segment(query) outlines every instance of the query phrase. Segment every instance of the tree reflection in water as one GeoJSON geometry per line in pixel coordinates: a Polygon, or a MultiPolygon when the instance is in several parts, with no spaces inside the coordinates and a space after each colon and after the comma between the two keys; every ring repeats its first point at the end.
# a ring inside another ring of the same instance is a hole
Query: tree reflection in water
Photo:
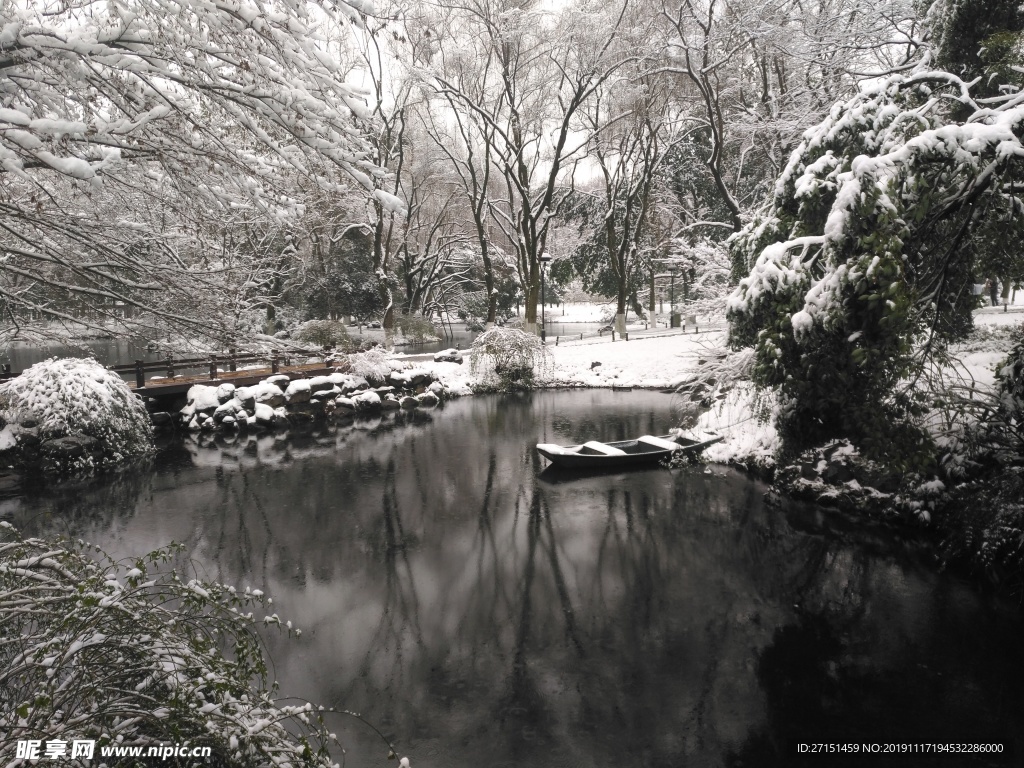
{"type": "MultiPolygon", "coordinates": [[[[906,705],[917,698],[952,732],[963,722],[1005,723],[1021,706],[1021,671],[1018,618],[920,563],[914,547],[813,509],[767,507],[762,487],[733,472],[657,469],[557,482],[541,481],[534,443],[618,438],[663,431],[670,414],[669,398],[651,393],[577,392],[460,401],[439,410],[317,429],[302,436],[188,440],[168,446],[153,470],[68,492],[41,490],[10,500],[15,517],[45,529],[61,518],[72,531],[116,552],[136,553],[174,539],[186,541],[193,555],[213,578],[268,590],[278,611],[305,630],[299,642],[271,641],[283,691],[358,710],[392,736],[420,766],[540,766],[783,765],[794,722],[817,726],[839,717],[861,736],[881,722],[911,729],[922,719],[906,705]],[[899,670],[922,669],[898,686],[899,670]]],[[[341,722],[351,765],[379,765],[378,742],[341,722]]]]}

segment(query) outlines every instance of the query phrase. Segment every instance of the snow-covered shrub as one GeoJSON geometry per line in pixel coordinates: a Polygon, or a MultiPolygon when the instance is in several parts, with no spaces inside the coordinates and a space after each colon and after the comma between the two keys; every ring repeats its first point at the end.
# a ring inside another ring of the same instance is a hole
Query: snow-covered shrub
{"type": "Polygon", "coordinates": [[[324,320],[311,320],[302,325],[296,333],[296,339],[323,347],[332,346],[347,351],[353,345],[344,323],[334,320],[324,320]]]}
{"type": "Polygon", "coordinates": [[[264,617],[271,602],[260,593],[191,578],[167,566],[177,554],[176,548],[161,549],[132,561],[115,562],[105,555],[91,556],[88,545],[23,538],[7,522],[0,522],[0,638],[0,734],[0,765],[28,765],[14,755],[17,740],[96,740],[96,758],[105,744],[142,747],[182,743],[213,748],[204,766],[332,766],[326,745],[334,739],[323,723],[323,712],[306,703],[285,705],[275,700],[276,687],[268,684],[268,668],[257,624],[283,626],[276,614],[264,617]]]}
{"type": "Polygon", "coordinates": [[[433,323],[428,319],[418,315],[403,314],[396,317],[396,324],[402,336],[408,341],[419,343],[429,340],[439,339],[441,335],[433,323]]]}
{"type": "Polygon", "coordinates": [[[389,357],[383,349],[373,348],[361,353],[350,355],[349,360],[350,366],[349,373],[356,376],[361,376],[374,386],[381,386],[393,369],[389,357]]]}
{"type": "Polygon", "coordinates": [[[537,375],[546,364],[548,353],[538,336],[516,329],[504,327],[495,327],[478,336],[474,341],[470,351],[471,369],[485,387],[495,387],[503,391],[533,389],[537,375]]]}
{"type": "Polygon", "coordinates": [[[152,449],[152,429],[149,417],[143,404],[120,377],[91,359],[52,358],[32,366],[3,386],[0,397],[4,417],[8,423],[36,422],[41,441],[73,435],[96,439],[100,453],[97,459],[87,455],[81,458],[80,469],[90,464],[112,464],[147,453],[152,449]]]}

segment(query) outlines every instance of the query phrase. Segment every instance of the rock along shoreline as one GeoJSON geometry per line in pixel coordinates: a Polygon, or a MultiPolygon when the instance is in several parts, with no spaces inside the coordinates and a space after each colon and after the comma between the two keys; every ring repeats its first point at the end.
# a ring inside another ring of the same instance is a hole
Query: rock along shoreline
{"type": "MultiPolygon", "coordinates": [[[[472,394],[466,387],[445,386],[431,370],[413,367],[393,369],[386,374],[365,376],[339,369],[331,374],[306,378],[298,374],[281,373],[270,376],[251,386],[236,386],[228,382],[218,385],[195,385],[187,391],[185,407],[175,410],[162,410],[159,400],[150,398],[145,402],[154,427],[159,430],[183,430],[189,432],[285,428],[327,419],[382,412],[436,407],[444,399],[472,394]]],[[[462,362],[447,357],[446,362],[462,362]]]]}

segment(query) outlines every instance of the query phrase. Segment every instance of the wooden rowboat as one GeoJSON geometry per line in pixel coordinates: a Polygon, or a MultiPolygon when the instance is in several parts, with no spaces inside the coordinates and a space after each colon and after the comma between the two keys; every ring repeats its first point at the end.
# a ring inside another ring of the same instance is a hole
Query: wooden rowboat
{"type": "Polygon", "coordinates": [[[681,435],[645,436],[632,440],[604,443],[593,441],[573,446],[561,446],[554,444],[537,444],[537,451],[557,467],[583,469],[616,468],[657,462],[678,453],[685,454],[698,454],[707,447],[724,439],[723,437],[712,433],[705,433],[700,436],[681,435]]]}

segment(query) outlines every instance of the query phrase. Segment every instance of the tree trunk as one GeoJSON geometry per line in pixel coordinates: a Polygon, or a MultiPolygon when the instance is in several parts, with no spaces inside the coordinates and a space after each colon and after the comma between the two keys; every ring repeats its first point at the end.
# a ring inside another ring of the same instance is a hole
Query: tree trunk
{"type": "Polygon", "coordinates": [[[540,289],[539,274],[535,264],[531,265],[529,284],[526,291],[525,308],[524,326],[530,325],[536,333],[538,317],[538,305],[540,298],[540,289]]]}
{"type": "Polygon", "coordinates": [[[620,283],[617,299],[617,307],[614,326],[616,333],[623,336],[626,332],[626,322],[627,302],[626,287],[624,283],[620,283]]]}
{"type": "Polygon", "coordinates": [[[534,333],[539,335],[539,322],[540,314],[538,310],[538,304],[540,300],[540,290],[539,281],[532,281],[527,288],[525,301],[523,329],[529,333],[534,333]]]}
{"type": "Polygon", "coordinates": [[[649,311],[650,321],[652,324],[656,324],[656,296],[655,273],[654,265],[652,265],[650,273],[650,282],[649,286],[650,290],[649,303],[649,311]]]}

